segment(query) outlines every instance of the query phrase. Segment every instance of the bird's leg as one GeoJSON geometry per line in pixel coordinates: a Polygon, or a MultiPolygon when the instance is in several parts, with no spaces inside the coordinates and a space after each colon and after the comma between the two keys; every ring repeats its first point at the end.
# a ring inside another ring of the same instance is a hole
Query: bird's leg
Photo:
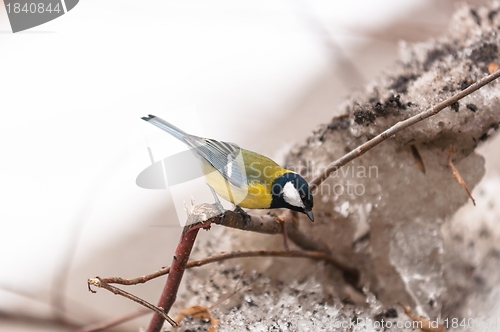
{"type": "Polygon", "coordinates": [[[218,208],[221,214],[220,215],[220,221],[222,222],[223,219],[225,214],[225,210],[218,197],[217,194],[213,188],[207,183],[207,184],[211,191],[213,195],[215,202],[216,207],[218,208]]]}
{"type": "Polygon", "coordinates": [[[239,214],[243,217],[244,224],[243,229],[246,229],[249,222],[250,222],[251,218],[251,216],[247,213],[240,207],[236,205],[235,206],[234,212],[238,213],[239,214]]]}
{"type": "Polygon", "coordinates": [[[221,212],[225,211],[225,210],[218,197],[216,192],[215,191],[211,186],[207,184],[211,191],[213,195],[215,202],[215,204],[217,207],[221,212]]]}
{"type": "Polygon", "coordinates": [[[288,235],[286,227],[286,220],[284,219],[280,220],[280,221],[282,225],[283,237],[284,243],[284,247],[285,251],[290,251],[290,248],[288,242],[288,235]]]}

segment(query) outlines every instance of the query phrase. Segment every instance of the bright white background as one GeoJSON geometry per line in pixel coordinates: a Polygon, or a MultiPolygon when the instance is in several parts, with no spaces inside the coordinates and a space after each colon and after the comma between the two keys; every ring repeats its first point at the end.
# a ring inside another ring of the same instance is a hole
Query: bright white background
{"type": "MultiPolygon", "coordinates": [[[[295,112],[307,91],[312,89],[326,72],[331,73],[336,61],[374,39],[361,32],[381,29],[396,18],[409,15],[429,2],[416,0],[299,1],[108,1],[82,0],[72,11],[56,20],[18,34],[12,34],[3,5],[0,9],[0,42],[2,53],[0,60],[0,163],[0,310],[5,311],[31,310],[44,313],[48,307],[9,292],[5,288],[28,293],[46,303],[50,301],[53,281],[66,258],[73,255],[71,270],[80,268],[82,274],[67,287],[80,287],[85,298],[77,299],[95,307],[107,294],[87,295],[85,279],[97,275],[107,275],[104,271],[92,266],[103,252],[125,260],[120,253],[107,251],[131,236],[168,242],[164,247],[142,247],[144,255],[128,257],[126,265],[143,264],[150,251],[166,248],[156,263],[143,269],[144,273],[157,269],[174,246],[179,230],[175,221],[162,220],[171,227],[156,227],[163,217],[149,218],[156,212],[170,207],[167,192],[137,188],[135,179],[139,172],[150,164],[146,148],[148,144],[162,147],[162,151],[154,151],[156,160],[165,156],[174,139],[139,119],[149,113],[159,115],[195,134],[236,142],[246,148],[274,156],[279,149],[301,140],[320,123],[327,121],[337,111],[338,105],[295,112]],[[339,49],[328,47],[327,39],[331,37],[339,49]],[[196,109],[196,116],[189,116],[185,109],[196,109]]],[[[119,263],[105,271],[117,276],[119,263]]],[[[341,77],[336,84],[343,85],[341,77]]]]}

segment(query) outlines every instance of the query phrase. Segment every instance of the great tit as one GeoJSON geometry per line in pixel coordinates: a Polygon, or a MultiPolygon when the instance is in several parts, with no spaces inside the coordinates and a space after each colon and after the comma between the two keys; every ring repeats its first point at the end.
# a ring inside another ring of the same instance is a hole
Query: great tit
{"type": "Polygon", "coordinates": [[[298,174],[290,170],[285,169],[269,158],[251,151],[239,148],[236,144],[190,135],[166,121],[153,115],[141,118],[170,134],[189,146],[195,153],[201,163],[201,167],[207,183],[218,195],[239,207],[254,209],[286,208],[306,214],[310,220],[315,221],[312,211],[313,203],[313,197],[308,183],[298,174]]]}

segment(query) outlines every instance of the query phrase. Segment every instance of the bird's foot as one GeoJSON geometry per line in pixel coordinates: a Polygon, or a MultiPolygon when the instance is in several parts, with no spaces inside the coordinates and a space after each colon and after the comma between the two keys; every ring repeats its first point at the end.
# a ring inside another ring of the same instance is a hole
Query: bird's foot
{"type": "Polygon", "coordinates": [[[251,219],[251,216],[245,211],[240,207],[238,206],[237,205],[233,211],[239,214],[243,217],[244,225],[243,224],[243,229],[246,229],[251,219]]]}

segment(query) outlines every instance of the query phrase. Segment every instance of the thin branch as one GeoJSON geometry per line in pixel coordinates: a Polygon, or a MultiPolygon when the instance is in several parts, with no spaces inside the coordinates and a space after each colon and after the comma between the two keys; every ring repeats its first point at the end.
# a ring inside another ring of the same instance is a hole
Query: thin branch
{"type": "Polygon", "coordinates": [[[330,164],[325,171],[312,180],[310,183],[311,190],[314,190],[334,172],[344,165],[367,152],[369,150],[402,130],[407,128],[425,119],[435,115],[444,109],[470,94],[500,77],[500,69],[492,74],[489,75],[465,89],[442,102],[436,105],[430,109],[397,123],[388,129],[367,142],[361,145],[347,154],[330,164]]]}
{"type": "Polygon", "coordinates": [[[131,312],[119,317],[114,318],[101,322],[94,324],[88,325],[84,327],[76,329],[71,332],[94,332],[103,331],[116,326],[124,323],[146,314],[151,313],[151,309],[143,308],[138,309],[138,310],[131,312]]]}
{"type": "MultiPolygon", "coordinates": [[[[253,215],[247,220],[239,213],[232,211],[226,211],[223,218],[214,220],[213,223],[222,225],[228,227],[249,231],[267,234],[283,234],[283,225],[282,220],[288,220],[285,213],[285,218],[276,216],[268,215],[259,216],[253,215]]],[[[286,226],[286,230],[288,238],[301,248],[310,251],[319,251],[328,252],[328,246],[322,242],[316,239],[314,239],[301,232],[295,223],[288,222],[286,226]]]]}
{"type": "Polygon", "coordinates": [[[27,329],[26,325],[28,324],[32,326],[37,329],[45,327],[49,329],[56,328],[64,328],[66,329],[71,328],[75,328],[79,326],[77,323],[74,323],[67,320],[61,320],[57,318],[51,317],[46,317],[38,316],[26,313],[19,312],[19,313],[8,312],[0,310],[0,321],[3,323],[9,322],[16,323],[20,323],[26,329],[27,329]]]}
{"type": "Polygon", "coordinates": [[[447,157],[448,163],[452,171],[452,174],[455,179],[458,183],[466,192],[472,201],[473,205],[476,206],[476,203],[465,181],[456,167],[453,162],[451,156],[453,152],[454,154],[454,150],[453,146],[450,146],[450,151],[447,157]]]}
{"type": "MultiPolygon", "coordinates": [[[[336,267],[344,273],[344,277],[349,280],[355,285],[359,280],[359,273],[357,269],[353,268],[337,258],[323,252],[307,251],[273,251],[260,250],[256,251],[240,251],[216,254],[199,260],[189,261],[186,265],[186,269],[203,266],[212,263],[230,259],[257,257],[278,257],[301,258],[306,258],[325,261],[336,267]]],[[[144,283],[160,276],[168,274],[171,268],[169,266],[158,271],[138,278],[126,279],[119,277],[101,278],[101,281],[109,284],[113,283],[125,285],[135,285],[140,283],[144,283]]]]}
{"type": "MultiPolygon", "coordinates": [[[[172,306],[175,302],[178,290],[191,252],[197,235],[199,231],[199,228],[189,230],[189,227],[185,227],[179,243],[176,249],[169,274],[164,288],[157,306],[164,308],[165,313],[168,313],[172,306]]],[[[155,312],[148,327],[147,332],[160,332],[166,317],[157,312],[155,312]]]]}
{"type": "MultiPolygon", "coordinates": [[[[33,294],[27,292],[23,290],[14,288],[15,287],[4,285],[0,285],[0,290],[11,293],[29,300],[48,306],[50,306],[50,304],[46,302],[46,301],[33,294]]],[[[60,315],[56,316],[57,317],[60,315]]]]}
{"type": "MultiPolygon", "coordinates": [[[[325,261],[340,269],[343,273],[345,280],[359,290],[358,281],[359,283],[359,271],[347,265],[336,258],[323,252],[299,251],[270,251],[260,250],[258,251],[245,251],[222,253],[197,260],[188,262],[185,267],[186,269],[206,265],[212,263],[230,259],[258,257],[277,257],[306,258],[325,261]]],[[[106,289],[116,294],[122,295],[135,301],[156,312],[159,312],[162,316],[166,315],[164,311],[157,307],[124,291],[108,284],[115,283],[125,285],[133,285],[146,282],[158,277],[169,273],[172,267],[167,267],[158,271],[138,278],[126,279],[119,277],[101,278],[97,278],[89,280],[90,284],[106,289]]],[[[149,312],[148,308],[139,310],[128,314],[108,321],[90,325],[73,332],[90,332],[101,331],[111,327],[115,326],[149,312]]]]}
{"type": "MultiPolygon", "coordinates": [[[[48,321],[52,320],[60,323],[61,326],[65,326],[67,323],[69,327],[75,322],[81,321],[81,315],[77,317],[73,314],[69,314],[64,312],[61,308],[55,307],[49,303],[35,295],[20,289],[16,289],[11,286],[0,285],[0,290],[5,291],[38,303],[47,306],[51,307],[53,313],[52,318],[47,318],[48,321]],[[57,311],[58,314],[53,314],[57,311]]],[[[94,315],[94,313],[88,310],[88,308],[80,303],[73,301],[74,304],[80,306],[79,310],[80,314],[84,311],[89,311],[89,313],[94,315]]]]}
{"type": "Polygon", "coordinates": [[[158,315],[162,317],[163,319],[168,321],[172,326],[177,326],[177,323],[173,319],[168,316],[167,311],[163,310],[161,306],[156,306],[132,294],[113,286],[109,285],[108,283],[104,282],[98,277],[87,280],[89,289],[92,293],[96,292],[90,288],[91,285],[108,290],[109,291],[116,295],[120,295],[140,304],[145,307],[153,311],[158,315]]]}
{"type": "Polygon", "coordinates": [[[245,288],[247,286],[243,286],[239,288],[238,287],[239,284],[245,274],[246,273],[242,273],[239,277],[237,282],[232,293],[221,298],[216,302],[212,304],[209,308],[210,309],[212,309],[231,298],[232,297],[245,288]]]}
{"type": "MultiPolygon", "coordinates": [[[[341,270],[347,282],[358,288],[359,272],[341,259],[322,252],[294,251],[259,251],[224,253],[196,261],[188,262],[189,256],[195,241],[199,228],[191,228],[187,226],[184,230],[174,256],[172,266],[142,277],[129,280],[122,278],[93,278],[88,281],[89,285],[100,287],[128,298],[154,311],[155,312],[147,331],[160,331],[164,321],[175,324],[167,314],[174,302],[185,269],[199,266],[227,259],[245,257],[271,256],[284,257],[301,257],[327,261],[341,270]],[[169,275],[157,307],[133,295],[111,285],[108,283],[131,284],[142,283],[168,273],[169,275]]],[[[251,220],[246,222],[247,228],[254,228],[260,225],[260,231],[265,230],[274,234],[281,234],[282,224],[268,215],[267,227],[262,227],[262,222],[265,218],[251,216],[251,220]]],[[[203,227],[207,227],[211,222],[225,224],[221,221],[226,219],[228,225],[243,227],[245,223],[245,217],[238,213],[231,211],[226,211],[223,218],[216,216],[205,222],[203,227]]],[[[299,231],[293,223],[289,223],[288,232],[292,229],[299,231]]]]}

